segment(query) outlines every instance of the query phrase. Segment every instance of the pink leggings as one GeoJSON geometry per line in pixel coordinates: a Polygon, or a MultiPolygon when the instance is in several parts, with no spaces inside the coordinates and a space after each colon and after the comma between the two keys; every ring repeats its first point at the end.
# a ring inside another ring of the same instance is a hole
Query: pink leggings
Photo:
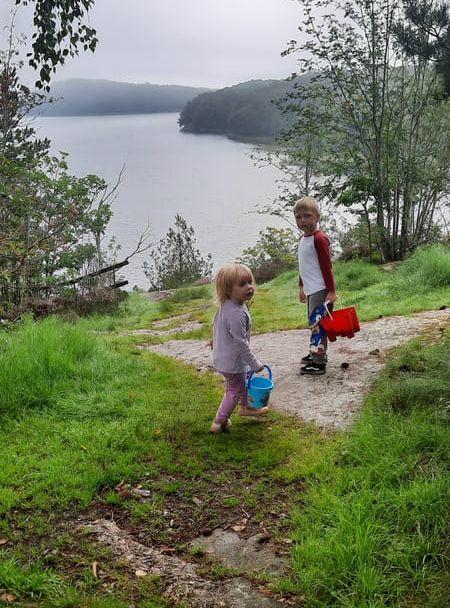
{"type": "Polygon", "coordinates": [[[222,373],[225,379],[226,392],[217,412],[215,421],[224,424],[229,418],[238,403],[240,403],[244,406],[247,406],[247,398],[246,375],[245,373],[222,373]]]}

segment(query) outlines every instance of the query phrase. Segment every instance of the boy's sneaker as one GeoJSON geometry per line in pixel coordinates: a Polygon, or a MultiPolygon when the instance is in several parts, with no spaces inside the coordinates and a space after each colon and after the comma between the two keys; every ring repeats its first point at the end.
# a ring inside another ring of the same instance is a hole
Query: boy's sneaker
{"type": "Polygon", "coordinates": [[[304,364],[309,364],[313,362],[313,361],[312,357],[310,353],[307,353],[309,354],[305,356],[301,359],[301,363],[304,364]]]}
{"type": "Polygon", "coordinates": [[[315,376],[318,375],[322,375],[326,373],[326,364],[321,364],[309,363],[302,367],[301,366],[300,373],[302,375],[311,375],[315,376]]]}

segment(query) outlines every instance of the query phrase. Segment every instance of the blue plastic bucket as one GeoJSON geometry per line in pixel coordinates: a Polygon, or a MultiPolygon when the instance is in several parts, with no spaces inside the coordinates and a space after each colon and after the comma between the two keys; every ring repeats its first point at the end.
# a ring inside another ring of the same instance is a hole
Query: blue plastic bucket
{"type": "Polygon", "coordinates": [[[274,387],[274,383],[272,380],[272,370],[267,366],[263,366],[268,370],[269,378],[266,378],[262,376],[255,376],[252,371],[247,381],[248,397],[248,406],[255,409],[260,409],[268,405],[270,394],[274,387]]]}

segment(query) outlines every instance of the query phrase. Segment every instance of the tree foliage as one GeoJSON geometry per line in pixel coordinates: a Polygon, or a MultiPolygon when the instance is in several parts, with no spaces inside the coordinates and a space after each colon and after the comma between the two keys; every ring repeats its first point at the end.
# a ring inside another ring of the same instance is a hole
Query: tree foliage
{"type": "Polygon", "coordinates": [[[296,253],[298,241],[298,237],[292,230],[281,228],[269,227],[264,230],[260,231],[258,240],[254,247],[250,247],[245,249],[237,261],[248,266],[252,271],[257,282],[265,282],[275,278],[278,274],[296,267],[297,261],[296,253]]]}
{"type": "Polygon", "coordinates": [[[39,97],[21,84],[14,60],[14,52],[0,54],[0,291],[0,312],[4,313],[15,307],[23,307],[29,299],[50,291],[53,285],[80,273],[84,266],[101,263],[100,242],[111,216],[108,185],[101,178],[91,175],[80,178],[69,175],[65,155],[57,159],[49,154],[49,141],[38,139],[27,117],[30,108],[40,101],[39,97]]]}
{"type": "Polygon", "coordinates": [[[405,0],[405,12],[406,20],[402,19],[397,22],[394,27],[394,32],[400,44],[407,55],[421,57],[428,61],[434,62],[438,73],[443,77],[445,95],[450,97],[450,19],[448,2],[437,3],[433,0],[405,0]]]}
{"type": "Polygon", "coordinates": [[[39,78],[36,84],[38,88],[48,87],[52,72],[55,72],[57,66],[64,64],[67,58],[77,55],[81,49],[94,51],[98,42],[95,29],[91,27],[85,22],[88,12],[94,4],[95,0],[16,0],[16,5],[34,5],[33,22],[35,30],[32,39],[32,50],[29,62],[32,67],[39,70],[39,78]]]}
{"type": "Polygon", "coordinates": [[[178,213],[175,217],[174,227],[170,228],[166,235],[150,253],[150,261],[144,262],[144,273],[150,282],[151,288],[157,290],[172,289],[187,285],[199,279],[211,279],[212,267],[211,253],[204,257],[197,248],[194,228],[188,224],[178,213]]]}
{"type": "Polygon", "coordinates": [[[285,110],[293,115],[294,124],[282,141],[285,164],[297,174],[309,169],[308,191],[317,193],[326,200],[333,199],[344,208],[357,210],[374,228],[372,236],[383,260],[400,259],[417,246],[429,240],[436,231],[436,217],[449,192],[449,152],[450,116],[448,102],[437,103],[441,80],[424,57],[408,57],[395,41],[395,25],[405,13],[405,3],[401,0],[323,0],[320,4],[322,14],[318,14],[317,5],[313,0],[304,0],[303,7],[305,18],[302,29],[306,42],[298,43],[293,40],[287,52],[300,54],[300,70],[311,75],[311,84],[307,87],[300,85],[285,99],[285,110]],[[314,140],[315,146],[305,145],[314,140]]]}

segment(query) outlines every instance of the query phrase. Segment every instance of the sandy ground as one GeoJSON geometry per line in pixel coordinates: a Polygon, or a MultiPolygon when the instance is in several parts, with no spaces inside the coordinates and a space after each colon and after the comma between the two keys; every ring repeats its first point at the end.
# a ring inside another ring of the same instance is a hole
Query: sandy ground
{"type": "MultiPolygon", "coordinates": [[[[330,345],[327,372],[325,376],[313,377],[299,376],[300,358],[308,352],[309,330],[291,330],[257,335],[252,338],[252,347],[259,359],[268,364],[272,368],[276,385],[270,400],[271,406],[324,428],[346,428],[353,421],[370,386],[382,368],[387,354],[390,349],[403,343],[430,327],[442,327],[450,323],[450,309],[439,311],[429,311],[406,317],[390,317],[363,324],[359,333],[352,339],[340,338],[330,345]],[[345,362],[349,364],[346,370],[340,366],[345,362]]],[[[211,368],[211,350],[205,340],[172,340],[162,344],[148,346],[150,351],[178,358],[193,365],[200,371],[211,368]]]]}

